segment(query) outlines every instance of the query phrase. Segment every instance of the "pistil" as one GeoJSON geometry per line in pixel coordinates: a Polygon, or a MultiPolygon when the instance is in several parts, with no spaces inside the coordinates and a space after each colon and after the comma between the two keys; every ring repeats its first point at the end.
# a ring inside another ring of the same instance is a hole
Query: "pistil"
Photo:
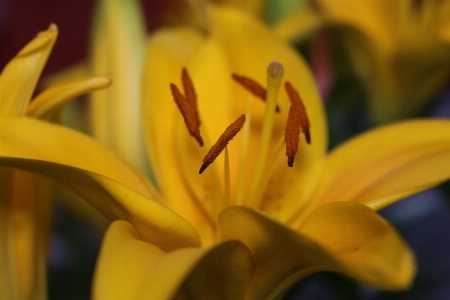
{"type": "Polygon", "coordinates": [[[255,171],[251,187],[249,200],[250,202],[250,206],[256,207],[258,200],[255,196],[256,194],[256,190],[262,177],[267,158],[272,132],[273,123],[276,104],[280,87],[284,73],[283,65],[280,63],[275,61],[270,63],[267,70],[267,103],[263,123],[260,143],[260,147],[256,163],[255,171]]]}

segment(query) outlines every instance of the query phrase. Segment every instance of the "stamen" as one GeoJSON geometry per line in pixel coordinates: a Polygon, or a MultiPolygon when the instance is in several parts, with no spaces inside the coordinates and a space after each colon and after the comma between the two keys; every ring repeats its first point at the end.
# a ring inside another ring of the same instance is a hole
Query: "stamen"
{"type": "Polygon", "coordinates": [[[286,154],[288,157],[288,166],[293,168],[294,159],[296,154],[298,150],[298,146],[300,131],[300,119],[297,105],[292,104],[290,107],[289,113],[286,125],[285,133],[286,149],[286,154]]]}
{"type": "Polygon", "coordinates": [[[184,118],[186,126],[191,136],[192,136],[196,139],[200,146],[203,146],[203,141],[201,135],[200,137],[200,132],[198,124],[195,116],[195,112],[185,97],[181,93],[178,88],[175,84],[171,83],[170,86],[174,99],[180,111],[184,118]]]}
{"type": "MultiPolygon", "coordinates": [[[[256,97],[262,99],[260,100],[266,101],[267,96],[267,92],[265,88],[264,88],[257,82],[250,78],[243,76],[238,75],[233,73],[232,77],[236,82],[240,84],[250,92],[256,97]]],[[[280,112],[279,106],[277,104],[276,108],[276,112],[280,112]]]]}
{"type": "Polygon", "coordinates": [[[192,109],[194,110],[195,116],[198,126],[202,125],[201,124],[198,111],[197,104],[197,96],[194,87],[193,83],[186,68],[182,68],[182,80],[186,101],[190,104],[192,109]]]}
{"type": "Polygon", "coordinates": [[[310,126],[308,118],[306,111],[306,109],[298,93],[289,82],[285,82],[285,87],[291,101],[292,105],[296,106],[298,108],[294,111],[299,114],[300,124],[301,129],[304,133],[306,142],[309,144],[311,143],[310,126]]]}
{"type": "Polygon", "coordinates": [[[245,122],[245,114],[242,114],[237,120],[227,127],[223,134],[222,134],[218,140],[211,148],[203,160],[203,163],[199,171],[199,175],[212,163],[223,150],[227,145],[242,128],[245,122]]]}

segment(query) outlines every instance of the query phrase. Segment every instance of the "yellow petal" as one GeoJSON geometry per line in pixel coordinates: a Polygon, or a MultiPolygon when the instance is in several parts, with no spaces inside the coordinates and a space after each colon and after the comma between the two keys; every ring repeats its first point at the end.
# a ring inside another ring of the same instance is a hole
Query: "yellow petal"
{"type": "Polygon", "coordinates": [[[272,297],[281,296],[297,281],[315,272],[324,271],[340,272],[357,280],[377,287],[389,289],[403,289],[409,286],[415,272],[415,264],[412,253],[396,231],[385,221],[370,209],[360,204],[347,202],[331,203],[316,212],[301,226],[297,233],[266,217],[245,207],[230,207],[224,210],[220,216],[221,233],[224,240],[231,239],[236,239],[241,241],[251,249],[255,257],[256,270],[248,296],[252,299],[263,299],[272,297]],[[327,243],[328,232],[333,232],[333,238],[327,243]],[[354,236],[358,238],[353,240],[354,236]]]}
{"type": "Polygon", "coordinates": [[[92,43],[91,74],[111,74],[114,78],[114,84],[109,89],[93,94],[91,100],[93,135],[105,144],[116,151],[128,162],[143,172],[147,163],[142,129],[141,112],[141,90],[146,38],[145,33],[145,25],[139,1],[133,0],[123,0],[115,1],[104,0],[98,1],[94,21],[94,26],[92,43]]]}
{"type": "Polygon", "coordinates": [[[120,182],[147,196],[152,196],[151,186],[145,178],[124,162],[111,151],[96,141],[84,135],[72,130],[56,125],[48,124],[31,118],[18,116],[1,116],[0,118],[2,125],[0,129],[1,137],[1,143],[0,154],[4,157],[14,157],[18,159],[31,159],[51,162],[64,165],[64,164],[103,175],[120,182]]]}
{"type": "Polygon", "coordinates": [[[112,82],[112,78],[108,76],[93,76],[80,79],[77,79],[61,83],[47,89],[41,93],[31,102],[26,111],[26,115],[43,120],[51,121],[56,119],[65,104],[81,95],[110,86],[112,82]]]}
{"type": "Polygon", "coordinates": [[[64,81],[67,81],[82,77],[86,77],[92,74],[89,74],[90,71],[86,61],[81,61],[67,67],[63,69],[50,74],[41,79],[39,86],[43,89],[45,89],[58,84],[64,81]]]}
{"type": "Polygon", "coordinates": [[[402,198],[437,185],[450,178],[450,121],[434,119],[403,122],[394,124],[370,131],[351,140],[332,151],[325,163],[324,170],[319,181],[320,185],[314,197],[311,209],[332,201],[351,201],[363,203],[375,209],[380,209],[402,198]]]}
{"type": "Polygon", "coordinates": [[[289,15],[283,19],[275,25],[274,29],[277,35],[281,38],[287,41],[294,41],[298,39],[303,39],[307,37],[307,35],[311,33],[322,25],[323,25],[323,19],[316,13],[310,9],[304,9],[289,15]]]}
{"type": "MultiPolygon", "coordinates": [[[[202,46],[203,38],[198,32],[188,29],[161,30],[153,35],[148,45],[143,86],[144,101],[143,106],[143,114],[144,126],[150,159],[161,193],[168,207],[183,216],[200,231],[203,238],[211,234],[211,223],[193,200],[192,195],[187,186],[180,168],[179,153],[189,151],[187,147],[180,147],[176,142],[177,133],[183,134],[190,138],[186,130],[183,126],[182,115],[178,112],[168,85],[172,82],[179,84],[181,80],[181,73],[182,67],[186,66],[196,51],[202,46]]],[[[197,167],[194,171],[199,172],[197,167]]]]}
{"type": "Polygon", "coordinates": [[[334,202],[317,209],[299,227],[298,232],[304,235],[323,247],[334,255],[341,269],[337,271],[345,274],[364,283],[386,289],[406,289],[412,284],[416,271],[416,266],[414,254],[393,226],[368,207],[359,203],[347,202],[334,202]]]}
{"type": "Polygon", "coordinates": [[[212,0],[211,2],[222,4],[234,5],[234,6],[244,10],[247,12],[252,14],[257,17],[262,17],[262,15],[264,11],[264,7],[265,1],[261,0],[212,0]]]}
{"type": "Polygon", "coordinates": [[[247,284],[253,269],[251,252],[242,243],[235,241],[225,242],[214,247],[205,249],[197,248],[186,248],[167,253],[154,245],[143,241],[132,225],[124,221],[115,221],[110,227],[105,236],[97,263],[94,282],[93,299],[130,299],[149,298],[157,300],[173,298],[183,284],[183,296],[192,299],[244,299],[247,284]]]}
{"type": "Polygon", "coordinates": [[[2,266],[0,273],[1,284],[0,299],[31,299],[47,299],[47,263],[50,234],[51,211],[52,205],[52,195],[49,182],[47,179],[28,173],[8,168],[0,167],[0,239],[2,243],[0,250],[0,258],[2,266]]]}
{"type": "Polygon", "coordinates": [[[319,11],[327,21],[333,25],[346,25],[355,28],[364,35],[369,37],[374,44],[382,49],[392,49],[397,38],[396,31],[391,29],[400,26],[397,22],[400,18],[398,17],[400,8],[406,1],[389,1],[367,0],[344,0],[340,1],[326,0],[318,0],[317,4],[319,11]],[[344,7],[347,9],[342,9],[344,7]]]}
{"type": "Polygon", "coordinates": [[[119,159],[116,155],[93,140],[76,132],[66,128],[24,117],[5,117],[0,117],[0,164],[5,166],[23,169],[49,177],[84,197],[94,206],[111,219],[124,219],[130,221],[137,229],[145,240],[152,242],[160,240],[158,245],[164,249],[171,249],[184,246],[193,246],[199,243],[197,232],[185,220],[155,201],[158,197],[144,178],[119,159]]]}
{"type": "Polygon", "coordinates": [[[12,197],[11,202],[12,206],[10,212],[13,219],[14,252],[16,261],[18,286],[18,293],[22,299],[30,298],[41,299],[47,299],[47,265],[49,245],[50,242],[51,216],[53,201],[53,194],[51,188],[51,184],[49,180],[36,175],[16,170],[13,173],[12,197]]]}
{"type": "Polygon", "coordinates": [[[439,32],[439,35],[442,41],[444,41],[450,48],[450,20],[446,22],[445,22],[439,32]]]}
{"type": "Polygon", "coordinates": [[[244,299],[254,271],[254,260],[252,252],[242,243],[238,241],[226,241],[209,248],[198,250],[203,256],[192,271],[182,287],[181,295],[186,296],[190,299],[244,299]]]}
{"type": "Polygon", "coordinates": [[[17,292],[18,286],[16,269],[17,271],[14,248],[14,241],[11,208],[11,204],[9,200],[12,198],[13,175],[12,174],[13,170],[6,168],[0,167],[0,240],[2,243],[2,247],[0,247],[0,262],[1,266],[0,273],[0,298],[5,299],[13,299],[17,292]]]}
{"type": "MultiPolygon", "coordinates": [[[[286,169],[287,159],[282,154],[278,159],[271,178],[278,178],[270,182],[265,192],[262,208],[266,211],[282,219],[288,219],[294,208],[305,204],[300,199],[306,199],[311,192],[317,178],[318,164],[324,157],[328,142],[325,117],[321,101],[309,68],[303,58],[287,44],[279,39],[276,35],[256,19],[239,11],[224,7],[212,7],[213,25],[212,39],[223,49],[232,72],[250,77],[261,83],[266,83],[266,69],[270,62],[279,60],[284,66],[284,79],[290,82],[299,92],[304,102],[311,125],[312,144],[300,143],[294,168],[286,169]]],[[[220,136],[224,127],[217,125],[217,120],[223,120],[229,124],[241,114],[246,112],[249,93],[233,82],[230,75],[227,82],[221,82],[207,79],[214,73],[207,72],[203,73],[197,73],[199,85],[198,90],[199,98],[212,100],[201,103],[200,112],[205,112],[204,122],[210,136],[220,136]],[[222,89],[232,87],[231,98],[227,99],[225,103],[220,102],[218,96],[211,98],[211,96],[223,93],[222,89]]],[[[286,91],[280,90],[278,101],[282,112],[276,116],[272,136],[272,150],[284,134],[285,124],[290,104],[286,91]]],[[[252,113],[252,126],[257,127],[261,126],[265,107],[263,103],[255,101],[252,113]]],[[[259,147],[260,130],[251,130],[248,153],[258,153],[259,147]]],[[[249,155],[246,164],[248,178],[246,182],[250,185],[257,155],[249,155]]],[[[232,166],[236,173],[238,169],[237,165],[240,149],[239,145],[229,148],[232,166]]],[[[215,73],[219,73],[221,69],[216,69],[215,73]]]]}
{"type": "Polygon", "coordinates": [[[41,32],[12,59],[4,69],[0,77],[0,115],[5,114],[24,114],[33,93],[42,70],[54,45],[58,32],[56,25],[52,24],[47,31],[41,32]]]}

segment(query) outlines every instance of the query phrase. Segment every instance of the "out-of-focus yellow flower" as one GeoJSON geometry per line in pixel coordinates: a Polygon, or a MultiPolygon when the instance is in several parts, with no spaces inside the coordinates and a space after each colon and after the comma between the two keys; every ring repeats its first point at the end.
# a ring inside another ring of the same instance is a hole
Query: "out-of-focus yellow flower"
{"type": "MultiPolygon", "coordinates": [[[[44,85],[50,85],[63,79],[69,79],[90,74],[109,74],[114,80],[114,85],[107,89],[90,94],[88,106],[84,105],[80,107],[78,103],[72,103],[65,111],[63,121],[64,125],[74,128],[80,131],[87,132],[102,143],[115,151],[124,159],[134,167],[146,174],[150,172],[144,143],[141,116],[141,88],[143,64],[146,39],[145,24],[138,1],[132,0],[120,0],[116,1],[98,0],[95,4],[91,35],[90,52],[88,59],[45,78],[44,85]]],[[[71,213],[93,225],[99,231],[105,230],[107,225],[106,220],[94,208],[65,191],[62,200],[71,213]]]]}
{"type": "Polygon", "coordinates": [[[90,121],[93,136],[114,150],[135,167],[144,172],[148,166],[144,142],[141,118],[141,90],[146,38],[145,25],[138,1],[120,0],[101,0],[96,3],[91,44],[90,73],[97,74],[111,74],[114,79],[114,85],[110,88],[101,92],[93,93],[90,100],[90,121]]]}
{"type": "MultiPolygon", "coordinates": [[[[217,4],[224,4],[236,7],[265,20],[268,24],[272,24],[277,21],[284,16],[300,10],[309,5],[308,1],[300,0],[208,0],[211,2],[217,4]]],[[[199,5],[202,1],[194,0],[188,0],[195,5],[199,5]]]]}
{"type": "Polygon", "coordinates": [[[416,115],[420,112],[443,85],[450,72],[450,1],[425,1],[403,0],[396,1],[374,0],[345,0],[341,1],[325,0],[315,0],[313,9],[288,16],[277,28],[278,33],[285,38],[294,39],[321,25],[327,26],[343,44],[348,51],[354,67],[367,91],[370,113],[374,122],[379,123],[416,115]]]}
{"type": "MultiPolygon", "coordinates": [[[[50,230],[52,195],[49,182],[45,179],[35,175],[11,169],[7,167],[0,167],[0,239],[2,243],[0,250],[0,299],[46,299],[46,265],[50,230]]],[[[59,111],[70,100],[80,95],[109,86],[112,82],[109,77],[101,76],[89,77],[65,82],[54,86],[42,92],[31,102],[31,98],[42,70],[50,54],[57,37],[58,31],[56,25],[51,25],[48,30],[40,33],[27,45],[5,66],[0,76],[0,117],[25,115],[47,121],[57,121],[59,111]]],[[[34,150],[32,143],[21,145],[30,151],[34,150]]],[[[4,150],[8,141],[1,139],[0,148],[4,150]]],[[[36,128],[23,129],[35,135],[36,128]]]]}
{"type": "MultiPolygon", "coordinates": [[[[244,10],[249,13],[259,16],[263,14],[265,7],[265,1],[263,0],[210,0],[210,2],[218,4],[221,4],[232,5],[239,8],[244,10]]],[[[194,2],[200,3],[200,1],[192,0],[189,1],[194,2]]]]}
{"type": "Polygon", "coordinates": [[[399,199],[447,180],[450,176],[449,120],[418,120],[385,127],[362,135],[327,154],[326,124],[320,100],[306,64],[296,53],[253,18],[232,9],[211,7],[211,28],[209,36],[187,28],[162,30],[153,37],[148,47],[144,83],[144,119],[151,159],[159,186],[158,190],[101,144],[69,129],[25,117],[0,115],[0,165],[20,168],[50,177],[83,196],[110,218],[124,220],[113,223],[105,238],[97,267],[94,285],[94,299],[146,297],[163,300],[175,295],[195,299],[211,299],[218,295],[226,299],[278,298],[296,281],[312,273],[325,270],[343,273],[356,280],[382,288],[401,289],[408,287],[415,272],[414,257],[395,229],[373,211],[399,199]],[[251,100],[252,96],[230,79],[232,73],[242,74],[262,83],[266,78],[266,68],[275,59],[285,66],[284,77],[301,93],[311,125],[311,145],[300,144],[293,168],[287,168],[286,159],[279,155],[290,101],[284,92],[278,93],[281,74],[268,76],[267,104],[251,100]],[[201,176],[197,173],[207,149],[201,148],[188,134],[169,90],[169,82],[180,86],[180,73],[183,66],[189,70],[196,89],[201,123],[200,130],[206,145],[210,145],[236,117],[246,112],[247,120],[241,133],[235,137],[225,152],[225,162],[215,161],[201,176]],[[277,101],[281,109],[279,114],[274,113],[277,101]],[[401,145],[397,143],[398,136],[406,137],[401,145]]]}

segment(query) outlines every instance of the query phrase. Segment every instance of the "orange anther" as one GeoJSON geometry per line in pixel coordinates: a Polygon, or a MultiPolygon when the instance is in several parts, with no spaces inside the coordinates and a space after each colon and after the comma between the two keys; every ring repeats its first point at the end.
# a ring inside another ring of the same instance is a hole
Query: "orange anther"
{"type": "MultiPolygon", "coordinates": [[[[259,83],[250,78],[243,76],[238,75],[233,73],[232,76],[233,79],[240,84],[250,92],[256,97],[262,99],[260,100],[266,101],[267,93],[266,89],[262,87],[259,83]]],[[[278,104],[276,107],[276,112],[280,111],[278,104]]]]}
{"type": "Polygon", "coordinates": [[[292,105],[295,105],[297,108],[296,112],[299,114],[300,122],[300,126],[305,136],[306,141],[309,145],[311,143],[310,128],[310,126],[308,118],[306,111],[306,109],[298,93],[289,82],[285,82],[285,87],[292,105]]]}
{"type": "Polygon", "coordinates": [[[203,146],[203,141],[200,135],[200,132],[196,117],[195,116],[195,112],[192,108],[186,97],[182,95],[178,88],[175,84],[171,83],[170,86],[174,99],[182,115],[183,115],[186,126],[191,136],[192,136],[196,139],[200,146],[203,146]]]}
{"type": "Polygon", "coordinates": [[[211,148],[208,153],[203,159],[203,163],[199,171],[199,175],[212,163],[223,150],[227,145],[242,128],[244,124],[246,119],[245,114],[242,114],[239,118],[226,128],[224,132],[217,141],[211,148]]]}
{"type": "Polygon", "coordinates": [[[291,105],[290,108],[285,131],[286,150],[286,154],[288,158],[288,166],[293,168],[294,159],[296,154],[298,150],[298,146],[300,131],[300,119],[298,111],[298,107],[295,105],[291,105]]]}
{"type": "Polygon", "coordinates": [[[202,125],[201,124],[199,117],[199,115],[197,105],[197,97],[193,83],[186,68],[182,68],[182,80],[185,97],[193,110],[194,110],[196,121],[197,119],[198,126],[202,125]]]}

